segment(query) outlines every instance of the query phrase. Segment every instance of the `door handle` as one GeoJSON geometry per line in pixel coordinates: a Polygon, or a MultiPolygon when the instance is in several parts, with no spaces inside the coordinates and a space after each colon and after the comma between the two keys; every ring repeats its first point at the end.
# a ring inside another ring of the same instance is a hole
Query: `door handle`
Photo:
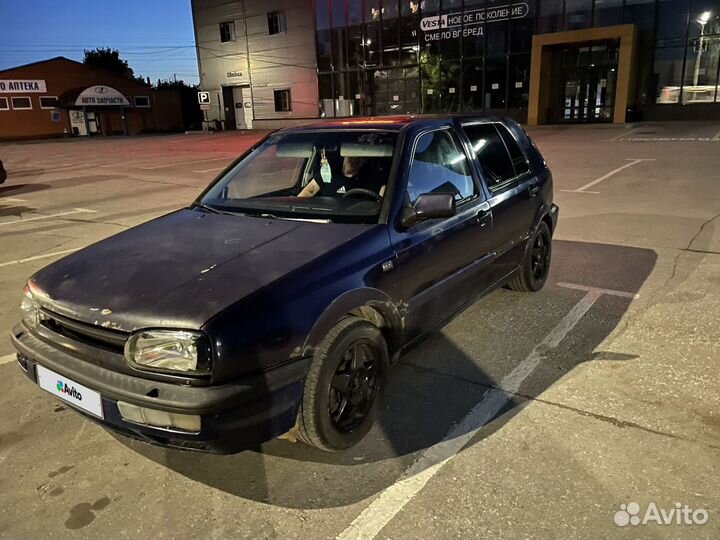
{"type": "Polygon", "coordinates": [[[476,223],[480,225],[482,227],[484,227],[490,219],[491,215],[491,214],[490,210],[482,209],[477,214],[475,219],[476,223]]]}
{"type": "Polygon", "coordinates": [[[540,187],[537,185],[532,185],[528,190],[530,197],[535,197],[539,194],[540,190],[540,187]]]}

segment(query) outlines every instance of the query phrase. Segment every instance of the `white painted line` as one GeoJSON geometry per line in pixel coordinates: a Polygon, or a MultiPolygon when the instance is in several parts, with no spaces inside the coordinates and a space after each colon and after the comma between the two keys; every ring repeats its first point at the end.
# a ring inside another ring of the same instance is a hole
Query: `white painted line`
{"type": "Polygon", "coordinates": [[[570,190],[560,189],[562,190],[557,190],[561,192],[573,193],[592,194],[598,194],[601,192],[593,191],[586,191],[570,190]]]}
{"type": "Polygon", "coordinates": [[[16,361],[16,355],[15,353],[0,357],[0,365],[6,364],[11,362],[16,361]]]}
{"type": "Polygon", "coordinates": [[[74,248],[70,249],[29,257],[27,258],[14,260],[0,263],[0,268],[3,267],[15,265],[55,256],[71,253],[83,248],[74,248]]]}
{"type": "Polygon", "coordinates": [[[719,132],[710,140],[713,141],[720,141],[720,132],[719,132]]]}
{"type": "Polygon", "coordinates": [[[587,189],[609,178],[622,171],[639,163],[646,161],[655,161],[655,159],[626,159],[630,162],[606,174],[595,180],[573,191],[576,192],[583,192],[587,189]]]}
{"type": "Polygon", "coordinates": [[[22,224],[27,222],[45,219],[49,219],[69,215],[81,213],[96,213],[97,211],[88,209],[78,208],[72,209],[74,210],[55,214],[45,215],[11,221],[0,222],[0,226],[22,224]]]}
{"type": "Polygon", "coordinates": [[[197,170],[191,172],[195,173],[203,173],[214,172],[219,171],[225,169],[225,167],[218,167],[220,168],[216,168],[201,170],[197,170]]]}
{"type": "Polygon", "coordinates": [[[15,203],[26,202],[26,200],[25,199],[13,198],[0,198],[0,202],[8,202],[15,203]]]}
{"type": "Polygon", "coordinates": [[[632,129],[624,132],[617,136],[610,139],[608,140],[611,141],[617,141],[629,136],[638,130],[640,128],[634,128],[632,129]]]}
{"type": "Polygon", "coordinates": [[[139,168],[143,170],[153,170],[187,164],[199,163],[211,161],[225,160],[229,161],[229,157],[218,157],[214,158],[210,158],[197,160],[183,161],[163,164],[163,165],[140,167],[139,168]]]}
{"type": "Polygon", "coordinates": [[[595,291],[607,295],[617,296],[636,299],[640,296],[638,293],[633,293],[629,292],[602,288],[592,287],[571,283],[561,282],[557,285],[564,288],[586,291],[586,292],[595,291]]]}
{"type": "Polygon", "coordinates": [[[482,427],[493,419],[519,389],[524,381],[529,377],[544,358],[547,351],[558,346],[591,307],[604,293],[599,289],[591,289],[530,353],[527,357],[502,379],[498,387],[486,391],[481,400],[454,428],[450,430],[442,441],[425,450],[403,474],[397,482],[384,490],[336,539],[341,540],[366,540],[373,539],[427,483],[435,474],[471,440],[482,427]]]}

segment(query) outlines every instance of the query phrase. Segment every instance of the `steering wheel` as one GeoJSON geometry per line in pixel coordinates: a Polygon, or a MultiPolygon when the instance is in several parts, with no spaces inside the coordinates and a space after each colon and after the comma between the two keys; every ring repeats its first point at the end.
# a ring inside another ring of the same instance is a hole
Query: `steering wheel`
{"type": "Polygon", "coordinates": [[[379,203],[382,202],[382,198],[378,194],[373,191],[369,189],[361,188],[353,188],[344,193],[342,198],[349,198],[358,197],[369,198],[379,203]]]}

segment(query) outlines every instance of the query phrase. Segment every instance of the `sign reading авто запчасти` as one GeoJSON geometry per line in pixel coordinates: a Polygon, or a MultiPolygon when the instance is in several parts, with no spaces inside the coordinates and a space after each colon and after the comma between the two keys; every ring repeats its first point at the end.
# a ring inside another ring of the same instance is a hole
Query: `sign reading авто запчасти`
{"type": "Polygon", "coordinates": [[[130,102],[126,97],[114,88],[102,85],[96,85],[83,90],[78,96],[75,102],[75,106],[123,106],[130,107],[130,102]]]}
{"type": "Polygon", "coordinates": [[[46,84],[45,80],[14,80],[0,79],[0,93],[13,93],[17,92],[30,93],[43,93],[47,92],[46,84]]]}
{"type": "Polygon", "coordinates": [[[518,3],[516,4],[490,7],[431,16],[422,18],[420,22],[420,28],[425,34],[423,39],[427,42],[448,39],[456,39],[462,37],[483,36],[483,24],[514,19],[526,18],[531,13],[528,3],[518,3]]]}

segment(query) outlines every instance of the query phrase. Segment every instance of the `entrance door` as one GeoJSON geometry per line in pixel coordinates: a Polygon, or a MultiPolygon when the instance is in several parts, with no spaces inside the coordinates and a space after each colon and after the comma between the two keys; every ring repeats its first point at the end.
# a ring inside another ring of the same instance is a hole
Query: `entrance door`
{"type": "Polygon", "coordinates": [[[249,87],[233,87],[233,98],[235,113],[236,129],[252,129],[252,111],[249,87]]]}
{"type": "Polygon", "coordinates": [[[568,123],[595,122],[612,122],[614,110],[618,51],[618,42],[611,42],[567,48],[559,51],[556,73],[556,94],[561,101],[556,102],[552,112],[553,121],[568,123]]]}

